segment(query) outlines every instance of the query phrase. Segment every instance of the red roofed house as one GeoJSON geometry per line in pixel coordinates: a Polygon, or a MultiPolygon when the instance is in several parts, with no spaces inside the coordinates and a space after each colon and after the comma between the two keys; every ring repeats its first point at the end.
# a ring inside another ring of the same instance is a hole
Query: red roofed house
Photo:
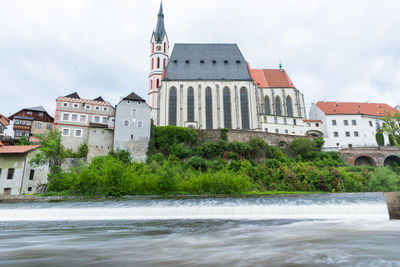
{"type": "Polygon", "coordinates": [[[6,130],[8,125],[10,125],[10,119],[5,116],[1,114],[0,115],[0,140],[3,140],[4,139],[6,134],[5,135],[5,130],[6,130]]]}
{"type": "Polygon", "coordinates": [[[47,184],[47,177],[48,169],[44,167],[34,167],[29,164],[30,160],[37,152],[38,145],[20,146],[5,146],[0,142],[0,194],[16,195],[32,193],[35,193],[38,187],[42,184],[47,184]]]}
{"type": "MultiPolygon", "coordinates": [[[[382,118],[384,115],[384,111],[398,112],[397,110],[387,104],[379,103],[339,102],[330,102],[320,101],[316,103],[313,103],[310,110],[310,118],[313,119],[321,120],[323,125],[323,134],[325,142],[324,147],[327,149],[331,149],[336,150],[341,148],[362,147],[370,147],[377,146],[375,135],[378,130],[382,128],[383,122],[382,118]]],[[[385,144],[388,144],[388,139],[385,135],[385,144]]]]}

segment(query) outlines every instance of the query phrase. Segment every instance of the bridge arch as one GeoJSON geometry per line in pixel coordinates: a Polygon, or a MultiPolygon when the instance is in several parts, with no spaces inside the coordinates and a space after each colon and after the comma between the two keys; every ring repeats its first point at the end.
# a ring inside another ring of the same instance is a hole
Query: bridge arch
{"type": "Polygon", "coordinates": [[[386,157],[384,161],[384,166],[391,166],[396,165],[400,166],[400,157],[395,155],[391,155],[387,157],[386,157]]]}
{"type": "Polygon", "coordinates": [[[288,147],[288,145],[285,141],[281,141],[278,143],[278,147],[282,149],[288,147]]]}
{"type": "Polygon", "coordinates": [[[354,166],[376,166],[376,162],[375,161],[372,157],[364,155],[363,155],[355,158],[354,162],[354,166]]]}

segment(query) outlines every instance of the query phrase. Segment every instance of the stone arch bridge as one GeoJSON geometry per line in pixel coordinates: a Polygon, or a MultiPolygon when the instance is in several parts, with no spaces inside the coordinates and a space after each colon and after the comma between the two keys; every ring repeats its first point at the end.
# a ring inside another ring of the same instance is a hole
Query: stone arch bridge
{"type": "Polygon", "coordinates": [[[364,147],[352,148],[340,149],[339,152],[342,156],[344,160],[348,162],[350,165],[359,166],[385,166],[389,165],[396,164],[400,165],[400,150],[396,147],[391,147],[385,146],[387,147],[364,147]]]}

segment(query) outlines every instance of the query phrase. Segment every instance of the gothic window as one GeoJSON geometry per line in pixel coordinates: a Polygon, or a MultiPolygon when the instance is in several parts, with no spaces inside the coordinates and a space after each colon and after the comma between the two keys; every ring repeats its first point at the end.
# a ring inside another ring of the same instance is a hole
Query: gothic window
{"type": "Polygon", "coordinates": [[[171,87],[173,88],[170,88],[169,99],[169,125],[176,125],[177,123],[177,91],[175,87],[171,87]]]}
{"type": "Polygon", "coordinates": [[[194,92],[192,87],[190,87],[188,88],[187,99],[187,119],[189,122],[193,122],[194,120],[194,92]]]}
{"type": "Polygon", "coordinates": [[[152,43],[152,53],[154,53],[154,43],[152,43]]]}
{"type": "Polygon", "coordinates": [[[287,96],[286,101],[287,112],[287,116],[292,117],[293,117],[293,111],[292,100],[290,96],[287,96]]]}
{"type": "Polygon", "coordinates": [[[212,103],[212,94],[211,89],[212,88],[208,87],[206,89],[206,99],[205,97],[206,105],[206,127],[207,129],[211,129],[213,128],[213,124],[212,103]]]}
{"type": "Polygon", "coordinates": [[[151,70],[155,69],[154,68],[154,60],[152,57],[151,64],[151,70]]]}
{"type": "Polygon", "coordinates": [[[166,42],[164,42],[164,53],[166,53],[166,42]]]}
{"type": "Polygon", "coordinates": [[[166,59],[164,59],[163,62],[163,68],[166,68],[166,59]]]}
{"type": "Polygon", "coordinates": [[[156,82],[156,88],[159,88],[160,84],[159,83],[159,79],[157,79],[156,82]]]}
{"type": "Polygon", "coordinates": [[[153,89],[153,80],[150,80],[150,89],[153,89]]]}
{"type": "Polygon", "coordinates": [[[281,107],[281,101],[279,96],[276,96],[275,101],[275,115],[281,116],[280,115],[282,114],[281,107]]]}
{"type": "Polygon", "coordinates": [[[270,101],[268,96],[265,96],[264,105],[264,112],[265,114],[270,115],[271,113],[270,105],[270,101]]]}
{"type": "Polygon", "coordinates": [[[242,128],[245,129],[250,129],[249,122],[249,113],[248,96],[247,89],[243,87],[240,91],[240,96],[241,110],[242,124],[242,128]]]}
{"type": "Polygon", "coordinates": [[[231,96],[230,89],[227,87],[225,87],[223,91],[223,101],[224,119],[224,127],[228,129],[230,129],[232,128],[231,117],[231,96]]]}
{"type": "Polygon", "coordinates": [[[157,67],[159,70],[160,66],[160,59],[161,58],[157,57],[157,67]]]}

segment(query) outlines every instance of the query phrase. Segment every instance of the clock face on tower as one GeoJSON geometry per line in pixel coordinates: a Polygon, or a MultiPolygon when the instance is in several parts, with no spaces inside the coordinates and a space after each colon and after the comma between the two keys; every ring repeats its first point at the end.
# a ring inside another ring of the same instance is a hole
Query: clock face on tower
{"type": "Polygon", "coordinates": [[[161,46],[157,46],[156,49],[157,51],[161,51],[162,47],[161,46]]]}

